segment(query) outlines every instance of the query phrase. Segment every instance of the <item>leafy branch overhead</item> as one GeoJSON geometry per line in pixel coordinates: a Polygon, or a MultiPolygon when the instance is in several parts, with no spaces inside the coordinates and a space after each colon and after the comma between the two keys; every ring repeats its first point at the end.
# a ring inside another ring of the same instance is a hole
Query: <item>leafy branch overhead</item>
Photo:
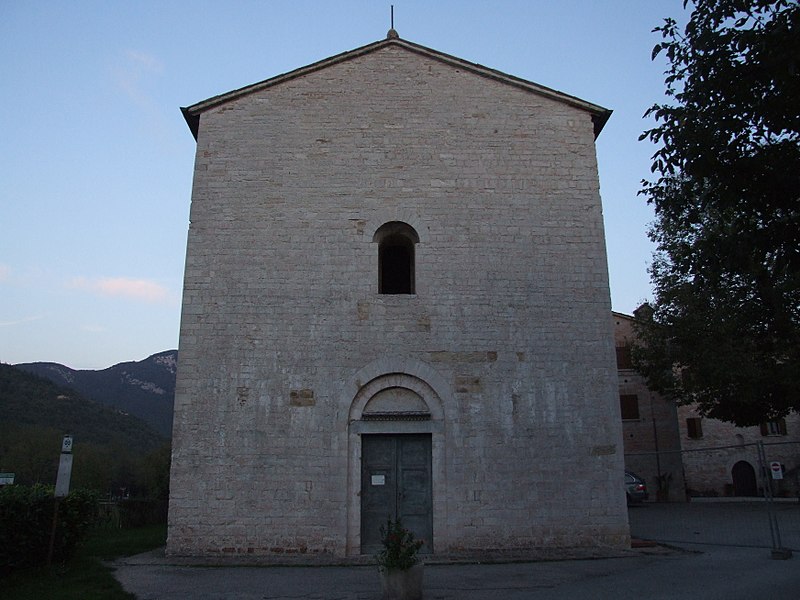
{"type": "Polygon", "coordinates": [[[643,181],[642,193],[654,207],[656,217],[649,234],[658,247],[650,268],[654,292],[652,318],[639,323],[642,344],[635,353],[638,366],[655,388],[685,402],[697,402],[703,414],[743,425],[755,424],[800,408],[800,145],[800,7],[795,0],[698,0],[684,5],[692,13],[683,29],[671,17],[654,30],[662,36],[652,53],[669,61],[665,80],[667,103],[653,105],[645,114],[657,124],[640,136],[657,144],[652,164],[653,180],[643,181]]]}

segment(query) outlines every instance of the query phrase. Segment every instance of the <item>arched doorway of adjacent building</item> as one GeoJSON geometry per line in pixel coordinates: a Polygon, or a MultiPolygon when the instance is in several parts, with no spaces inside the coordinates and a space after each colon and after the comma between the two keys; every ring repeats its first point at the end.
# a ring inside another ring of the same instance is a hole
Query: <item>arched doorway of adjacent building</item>
{"type": "Polygon", "coordinates": [[[756,475],[755,470],[749,462],[743,460],[734,464],[732,468],[732,474],[734,493],[735,496],[757,496],[758,494],[756,475]]]}

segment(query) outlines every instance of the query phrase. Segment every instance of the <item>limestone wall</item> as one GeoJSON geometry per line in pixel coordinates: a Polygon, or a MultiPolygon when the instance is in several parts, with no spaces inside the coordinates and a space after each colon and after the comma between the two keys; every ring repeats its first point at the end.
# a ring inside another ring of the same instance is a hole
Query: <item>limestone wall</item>
{"type": "Polygon", "coordinates": [[[168,553],[358,553],[358,495],[359,425],[352,423],[351,406],[360,388],[383,374],[404,373],[434,390],[442,411],[426,425],[433,437],[434,546],[437,552],[490,548],[627,544],[628,528],[620,477],[623,461],[603,227],[591,119],[586,112],[391,45],[206,111],[200,121],[186,268],[175,413],[168,553]],[[388,221],[402,221],[416,229],[416,295],[378,295],[376,230],[388,221]]]}

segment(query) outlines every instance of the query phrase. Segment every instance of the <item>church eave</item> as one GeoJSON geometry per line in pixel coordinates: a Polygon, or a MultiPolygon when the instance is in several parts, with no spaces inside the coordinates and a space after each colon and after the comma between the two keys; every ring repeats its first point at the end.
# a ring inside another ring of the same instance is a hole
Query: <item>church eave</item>
{"type": "Polygon", "coordinates": [[[469,61],[398,38],[387,38],[322,60],[294,70],[208,99],[188,107],[182,107],[181,110],[193,135],[197,139],[200,116],[203,112],[236,99],[331,66],[335,64],[361,56],[391,45],[396,45],[415,53],[457,68],[461,68],[481,76],[559,101],[589,113],[593,121],[595,138],[598,136],[613,111],[570,95],[469,61]]]}

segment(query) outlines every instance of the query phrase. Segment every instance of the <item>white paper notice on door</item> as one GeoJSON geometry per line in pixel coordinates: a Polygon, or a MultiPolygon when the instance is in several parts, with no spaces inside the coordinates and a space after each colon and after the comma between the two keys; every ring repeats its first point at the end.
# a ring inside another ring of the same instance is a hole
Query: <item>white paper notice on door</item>
{"type": "Polygon", "coordinates": [[[371,475],[371,485],[376,486],[381,486],[385,485],[385,475],[371,475]]]}

